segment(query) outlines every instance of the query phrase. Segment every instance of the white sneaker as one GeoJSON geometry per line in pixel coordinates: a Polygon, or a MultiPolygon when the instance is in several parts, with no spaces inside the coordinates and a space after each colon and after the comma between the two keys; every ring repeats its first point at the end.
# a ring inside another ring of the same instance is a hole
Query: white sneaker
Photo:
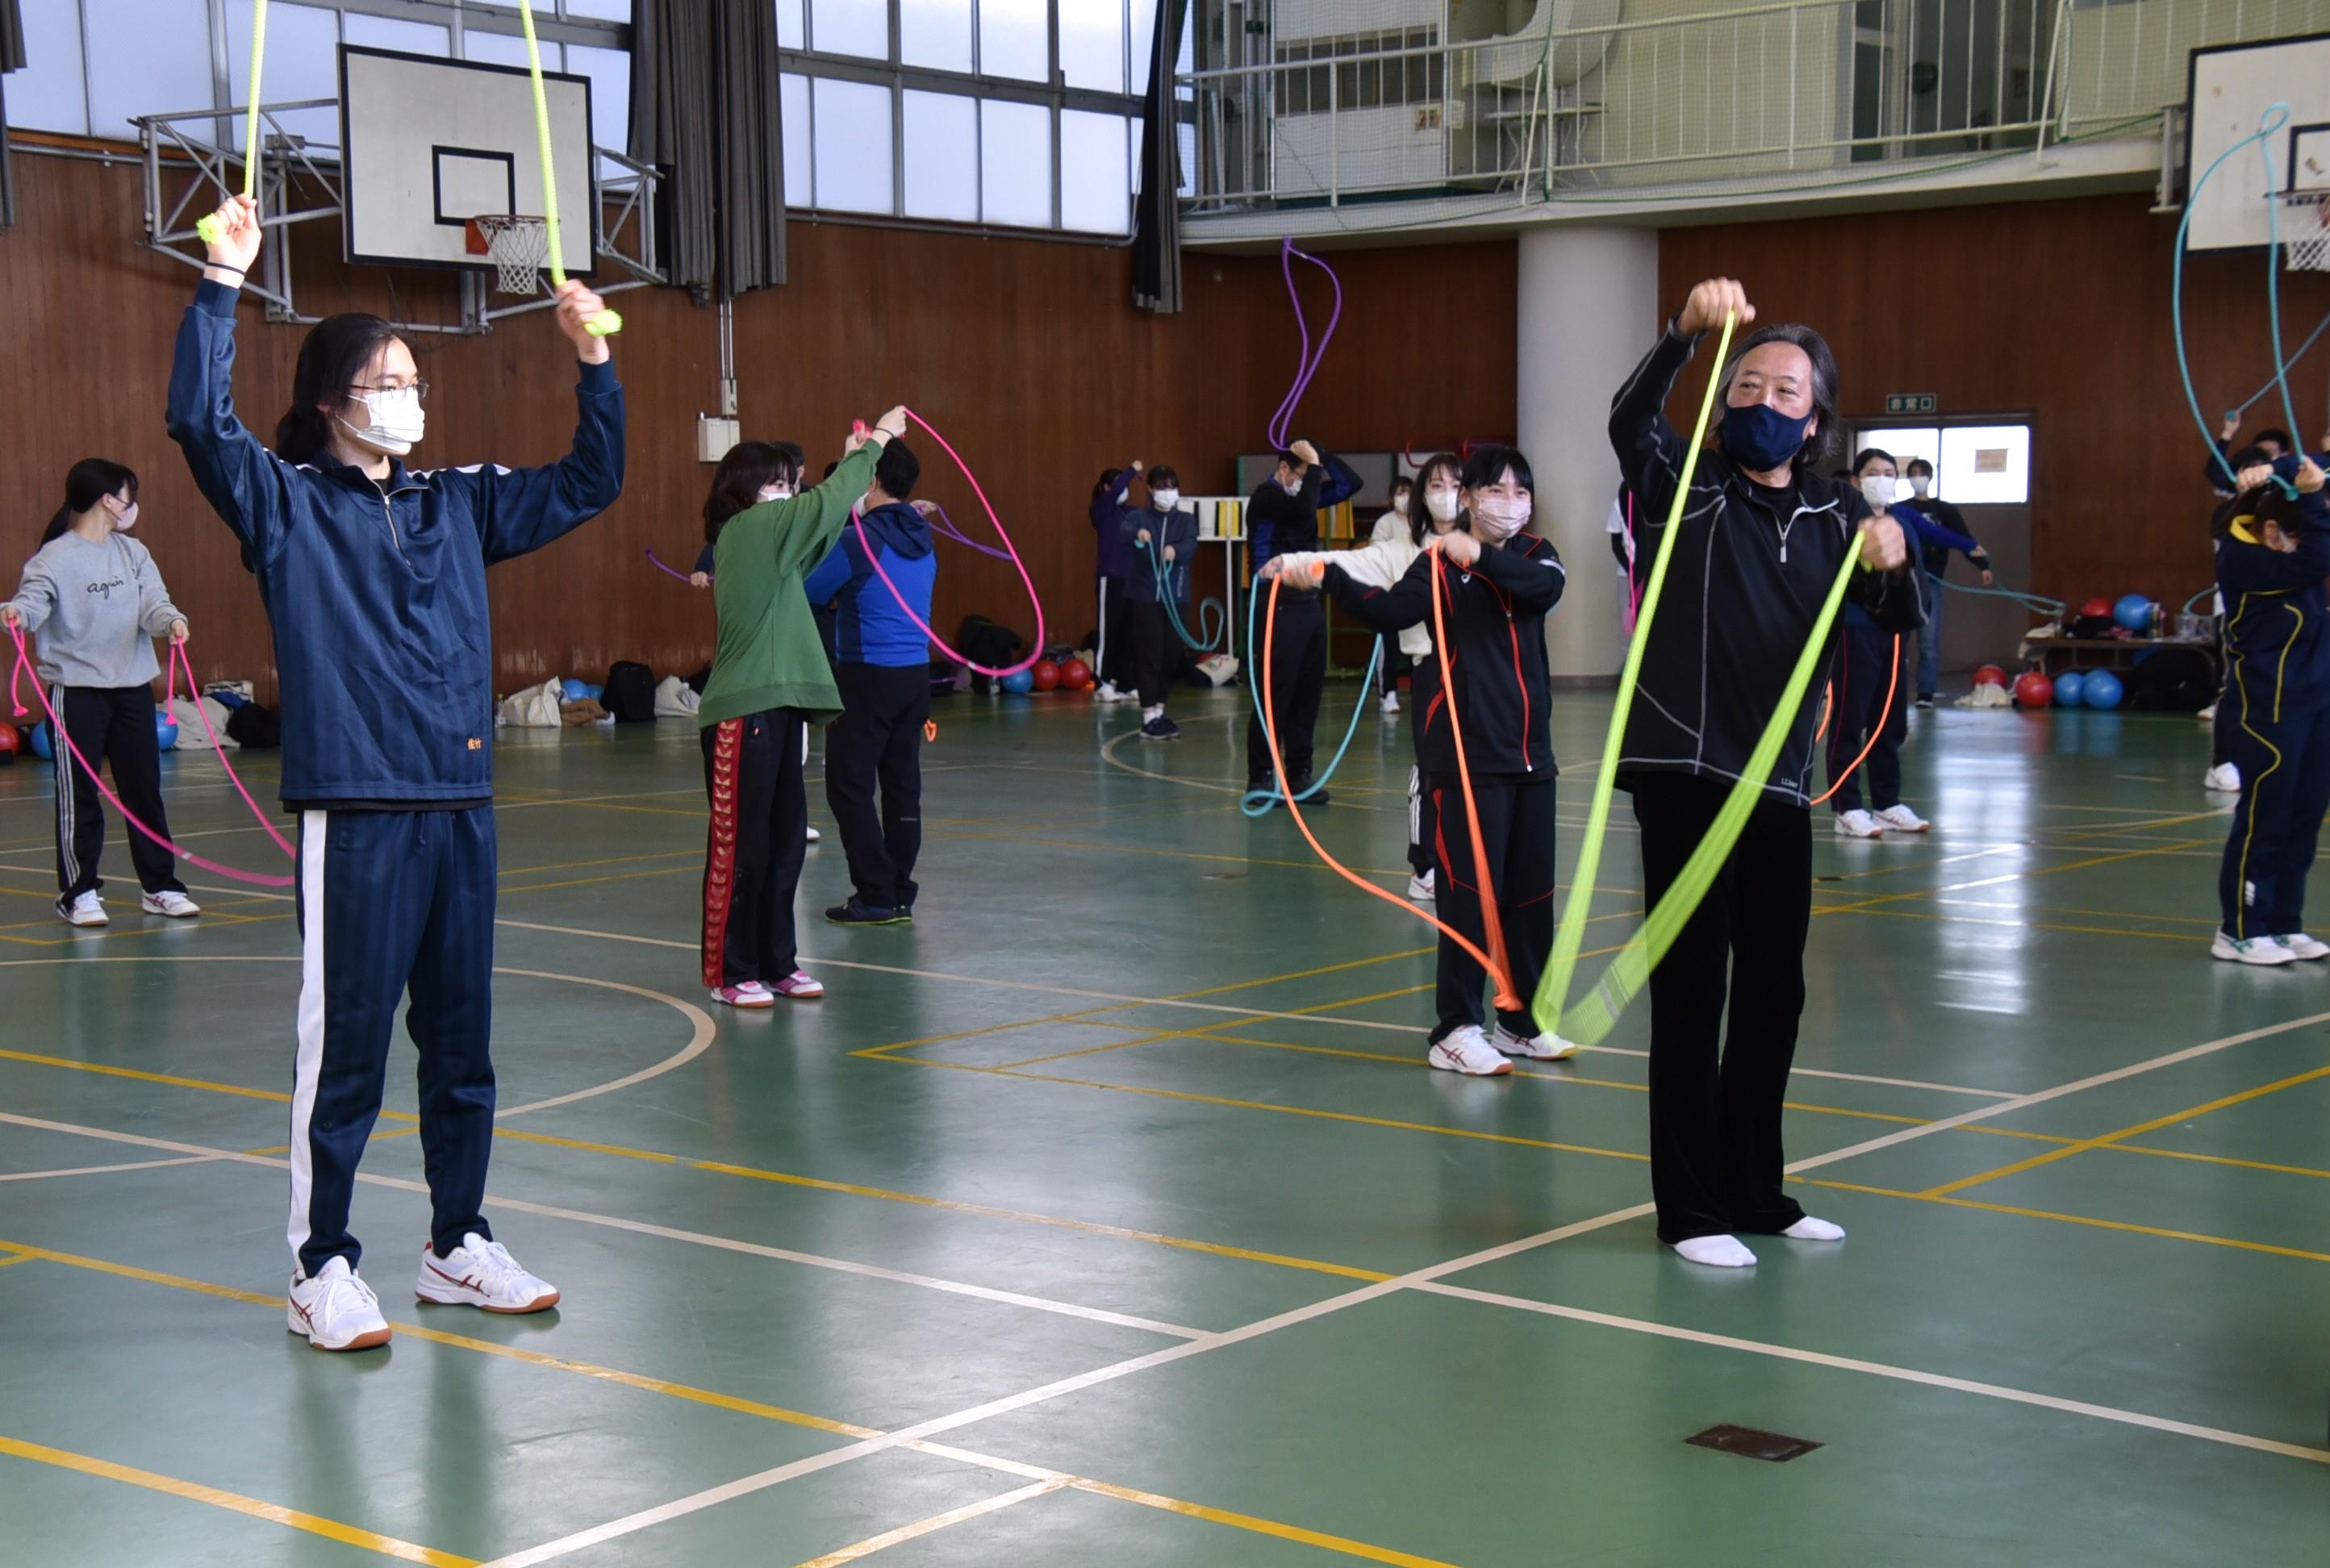
{"type": "Polygon", "coordinates": [[[88,928],[103,927],[109,924],[109,919],[97,893],[89,891],[79,895],[70,906],[60,904],[59,914],[70,925],[88,928]]]}
{"type": "Polygon", "coordinates": [[[736,986],[724,986],[709,989],[709,997],[715,1001],[734,1007],[750,1009],[773,1007],[777,997],[762,982],[753,979],[736,986]]]}
{"type": "Polygon", "coordinates": [[[2213,765],[2204,773],[2203,789],[2213,792],[2238,793],[2242,789],[2242,780],[2237,765],[2231,762],[2213,765]]]}
{"type": "Polygon", "coordinates": [[[145,913],[175,919],[191,918],[201,914],[201,910],[186,894],[174,890],[158,893],[145,894],[141,900],[141,908],[145,913]]]}
{"type": "Polygon", "coordinates": [[[1834,832],[1840,837],[1872,839],[1883,836],[1884,827],[1867,809],[1857,809],[1834,814],[1834,832]]]}
{"type": "Polygon", "coordinates": [[[806,830],[805,843],[813,845],[821,842],[821,833],[816,827],[810,826],[806,830]]]}
{"type": "Polygon", "coordinates": [[[1930,824],[1905,804],[1899,804],[1874,814],[1876,821],[1886,828],[1906,833],[1923,833],[1928,831],[1930,824]]]}
{"type": "Polygon", "coordinates": [[[1435,879],[1435,871],[1428,870],[1419,875],[1411,875],[1407,888],[1407,897],[1411,901],[1418,902],[1433,902],[1436,900],[1435,879]]]}
{"type": "Polygon", "coordinates": [[[1502,1053],[1491,1046],[1480,1027],[1464,1025],[1432,1045],[1427,1053],[1427,1064],[1435,1069],[1475,1076],[1510,1075],[1512,1068],[1502,1053]]]}
{"type": "Polygon", "coordinates": [[[443,1304],[471,1305],[491,1313],[516,1315],[536,1312],[555,1305],[561,1298],[556,1289],[519,1266],[504,1247],[472,1232],[465,1235],[463,1244],[441,1261],[435,1256],[432,1244],[425,1245],[415,1292],[419,1299],[443,1304]]]}
{"type": "Polygon", "coordinates": [[[393,1334],[382,1314],[375,1295],[341,1257],[335,1257],[312,1279],[295,1274],[288,1288],[287,1327],[289,1332],[306,1336],[316,1350],[344,1351],[369,1348],[387,1344],[393,1334]]]}
{"type": "Polygon", "coordinates": [[[2269,936],[2238,940],[2221,930],[2212,940],[2212,955],[2214,959],[2260,967],[2282,966],[2296,961],[2299,955],[2269,936]]]}
{"type": "Polygon", "coordinates": [[[2313,961],[2330,957],[2330,944],[2325,944],[2303,931],[2276,935],[2271,940],[2290,952],[2297,960],[2313,961]]]}
{"type": "Polygon", "coordinates": [[[1382,713],[1386,715],[1397,715],[1400,711],[1400,704],[1396,692],[1387,692],[1383,696],[1380,706],[1382,713]]]}
{"type": "Polygon", "coordinates": [[[1104,681],[1096,688],[1095,700],[1102,703],[1112,704],[1138,701],[1138,693],[1122,691],[1104,681]]]}
{"type": "Polygon", "coordinates": [[[1501,1054],[1537,1060],[1566,1060],[1575,1055],[1581,1046],[1551,1033],[1526,1037],[1518,1036],[1501,1023],[1496,1027],[1491,1039],[1492,1044],[1501,1054]]]}
{"type": "Polygon", "coordinates": [[[2197,721],[2204,724],[2212,723],[2216,716],[2217,705],[2213,703],[2207,707],[2197,712],[2194,716],[2197,721]]]}

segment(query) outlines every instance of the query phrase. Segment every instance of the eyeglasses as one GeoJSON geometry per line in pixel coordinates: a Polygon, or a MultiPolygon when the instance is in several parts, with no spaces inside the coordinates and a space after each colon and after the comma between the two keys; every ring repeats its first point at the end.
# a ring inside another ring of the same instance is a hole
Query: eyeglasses
{"type": "Polygon", "coordinates": [[[411,383],[400,385],[353,385],[350,390],[355,392],[399,392],[410,391],[415,394],[418,401],[426,402],[430,391],[430,383],[422,378],[411,383]]]}

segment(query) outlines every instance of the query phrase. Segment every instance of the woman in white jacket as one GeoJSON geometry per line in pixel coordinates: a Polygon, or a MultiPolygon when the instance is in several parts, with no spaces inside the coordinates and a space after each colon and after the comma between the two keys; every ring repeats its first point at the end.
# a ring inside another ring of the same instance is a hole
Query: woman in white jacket
{"type": "MultiPolygon", "coordinates": [[[[1449,533],[1462,525],[1462,459],[1449,452],[1428,458],[1416,477],[1414,494],[1422,497],[1422,506],[1411,500],[1406,513],[1386,514],[1367,545],[1349,551],[1287,553],[1280,570],[1292,573],[1331,561],[1354,581],[1388,590],[1407,574],[1430,535],[1449,533]]],[[[1412,763],[1407,785],[1410,878],[1407,896],[1421,903],[1435,898],[1434,845],[1439,826],[1418,763],[1412,763]]],[[[1410,700],[1419,716],[1429,712],[1440,682],[1428,623],[1398,632],[1398,650],[1412,665],[1410,700]]],[[[1413,741],[1420,747],[1424,724],[1411,725],[1413,741]]],[[[1386,695],[1386,711],[1394,711],[1392,696],[1386,695]]]]}

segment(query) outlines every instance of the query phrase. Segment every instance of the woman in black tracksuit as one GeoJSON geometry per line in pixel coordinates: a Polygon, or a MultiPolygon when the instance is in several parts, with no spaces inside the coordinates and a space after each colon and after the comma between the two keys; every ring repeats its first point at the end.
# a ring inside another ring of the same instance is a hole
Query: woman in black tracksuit
{"type": "Polygon", "coordinates": [[[1321,584],[1347,611],[1379,633],[1433,624],[1435,577],[1438,577],[1452,685],[1432,692],[1416,713],[1426,786],[1437,805],[1437,905],[1443,919],[1477,946],[1487,947],[1481,870],[1476,866],[1456,751],[1455,723],[1460,718],[1480,836],[1520,1009],[1498,1014],[1492,1036],[1484,1033],[1483,968],[1469,952],[1444,932],[1438,955],[1436,1025],[1426,1058],[1434,1068],[1482,1077],[1511,1072],[1508,1056],[1559,1060],[1577,1049],[1540,1025],[1529,1006],[1553,938],[1555,875],[1555,762],[1548,732],[1549,683],[1543,621],[1564,590],[1565,571],[1551,544],[1523,531],[1534,501],[1529,461],[1517,449],[1492,446],[1477,449],[1465,462],[1463,498],[1469,530],[1445,534],[1388,590],[1368,586],[1328,557],[1321,584]]]}

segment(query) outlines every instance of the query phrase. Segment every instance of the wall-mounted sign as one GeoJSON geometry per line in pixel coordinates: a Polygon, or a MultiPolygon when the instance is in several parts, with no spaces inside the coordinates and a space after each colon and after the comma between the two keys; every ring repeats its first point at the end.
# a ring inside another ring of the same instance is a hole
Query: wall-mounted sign
{"type": "Polygon", "coordinates": [[[1937,394],[1924,393],[1896,393],[1886,397],[1886,412],[1890,415],[1916,414],[1932,414],[1937,411],[1938,399],[1937,394]]]}

